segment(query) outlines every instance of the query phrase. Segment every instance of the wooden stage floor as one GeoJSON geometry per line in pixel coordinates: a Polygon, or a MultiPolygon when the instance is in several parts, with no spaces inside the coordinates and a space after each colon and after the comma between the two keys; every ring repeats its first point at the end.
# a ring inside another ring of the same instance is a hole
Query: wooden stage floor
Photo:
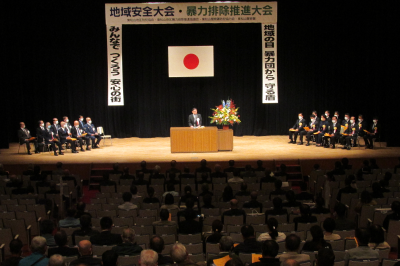
{"type": "MultiPolygon", "coordinates": [[[[225,162],[232,159],[238,161],[251,161],[262,160],[269,161],[276,160],[280,161],[303,160],[325,160],[340,159],[344,157],[350,158],[376,158],[377,160],[385,158],[397,158],[400,154],[400,147],[387,147],[377,148],[373,150],[361,148],[353,148],[350,150],[342,150],[341,148],[331,149],[319,148],[313,145],[307,147],[293,144],[288,144],[288,136],[245,136],[243,137],[234,137],[234,150],[215,153],[171,153],[170,148],[170,138],[135,138],[113,139],[110,146],[110,140],[106,140],[106,145],[103,146],[104,139],[102,140],[101,149],[97,149],[73,154],[68,150],[65,155],[56,157],[51,153],[34,154],[29,157],[26,153],[18,154],[18,143],[10,143],[10,149],[4,149],[0,150],[0,163],[6,165],[35,163],[36,164],[51,164],[61,161],[66,164],[107,164],[117,162],[122,163],[137,163],[145,159],[148,163],[165,163],[174,160],[181,162],[198,162],[202,159],[212,162],[225,162]]],[[[20,152],[24,152],[23,146],[21,146],[20,152]]]]}

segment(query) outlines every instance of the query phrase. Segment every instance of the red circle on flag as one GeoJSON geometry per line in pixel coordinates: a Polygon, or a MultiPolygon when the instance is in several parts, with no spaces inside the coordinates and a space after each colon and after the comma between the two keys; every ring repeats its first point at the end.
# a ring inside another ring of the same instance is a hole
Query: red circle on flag
{"type": "Polygon", "coordinates": [[[187,68],[191,70],[197,68],[199,64],[199,58],[194,54],[187,54],[184,58],[183,62],[186,68],[187,68]]]}

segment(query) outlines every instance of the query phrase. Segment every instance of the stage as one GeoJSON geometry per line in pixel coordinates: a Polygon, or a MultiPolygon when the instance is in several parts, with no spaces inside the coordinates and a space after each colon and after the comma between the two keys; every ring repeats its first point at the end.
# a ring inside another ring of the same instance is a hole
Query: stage
{"type": "Polygon", "coordinates": [[[73,154],[68,149],[63,156],[55,156],[51,153],[46,152],[29,156],[25,152],[22,145],[20,149],[21,154],[17,154],[19,143],[10,143],[10,149],[1,149],[0,161],[10,173],[20,174],[27,168],[27,164],[31,163],[41,165],[43,170],[54,169],[55,162],[62,161],[73,174],[79,172],[84,179],[89,173],[92,166],[110,167],[113,163],[118,162],[122,167],[127,166],[133,171],[139,168],[139,163],[143,160],[148,161],[148,168],[152,168],[155,164],[159,164],[163,170],[168,169],[170,160],[176,160],[180,168],[187,166],[194,170],[201,159],[205,159],[209,162],[208,166],[212,168],[217,162],[226,168],[228,160],[235,160],[237,168],[250,164],[255,166],[257,160],[264,160],[264,166],[273,169],[276,164],[283,162],[302,165],[303,175],[308,173],[314,163],[318,162],[324,170],[333,168],[333,162],[344,157],[349,158],[354,167],[359,168],[363,159],[376,158],[379,166],[383,168],[389,168],[398,163],[397,159],[400,154],[400,147],[379,147],[379,143],[374,150],[359,148],[353,148],[349,150],[320,148],[313,145],[309,146],[288,144],[288,136],[245,136],[243,137],[234,137],[234,151],[210,153],[171,153],[170,146],[170,138],[136,138],[112,139],[112,146],[109,139],[101,142],[101,148],[73,154]]]}

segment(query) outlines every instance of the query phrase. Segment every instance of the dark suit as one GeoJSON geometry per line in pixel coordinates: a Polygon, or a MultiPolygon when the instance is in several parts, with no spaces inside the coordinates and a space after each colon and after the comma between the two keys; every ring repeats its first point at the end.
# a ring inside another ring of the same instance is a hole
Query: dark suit
{"type": "Polygon", "coordinates": [[[353,146],[355,146],[355,145],[359,131],[358,126],[357,124],[349,124],[348,128],[343,132],[346,134],[348,134],[348,136],[342,136],[341,139],[345,141],[347,147],[350,147],[351,145],[351,141],[353,141],[353,146]]]}
{"type": "Polygon", "coordinates": [[[319,130],[317,130],[321,133],[317,134],[317,144],[323,144],[323,140],[324,134],[329,132],[329,124],[331,124],[327,121],[321,121],[319,124],[319,130]]]}
{"type": "Polygon", "coordinates": [[[89,149],[90,141],[90,137],[87,136],[87,134],[84,138],[82,135],[82,131],[78,126],[78,130],[75,126],[71,128],[72,138],[76,138],[78,141],[80,145],[82,152],[83,150],[83,139],[85,139],[86,143],[86,148],[89,149]]]}
{"type": "Polygon", "coordinates": [[[54,134],[54,136],[58,136],[58,130],[60,129],[60,125],[58,124],[55,125],[54,123],[52,126],[51,124],[51,132],[55,133],[54,134]]]}
{"type": "Polygon", "coordinates": [[[92,139],[92,145],[93,147],[98,146],[101,140],[101,136],[99,135],[95,135],[96,132],[97,134],[96,126],[95,128],[94,124],[85,124],[84,128],[86,133],[88,133],[88,135],[86,135],[92,139]],[[94,142],[95,139],[97,139],[95,143],[94,142]]]}
{"type": "Polygon", "coordinates": [[[198,126],[202,126],[202,118],[201,114],[195,114],[197,115],[192,114],[190,115],[189,115],[188,119],[188,123],[189,127],[193,126],[194,127],[198,126]],[[195,121],[195,115],[199,120],[197,125],[197,118],[195,121]]]}
{"type": "Polygon", "coordinates": [[[84,130],[84,126],[87,124],[82,121],[79,121],[79,128],[82,130],[84,130]]]}
{"type": "Polygon", "coordinates": [[[328,132],[331,136],[332,134],[334,135],[329,137],[325,136],[324,135],[324,140],[326,144],[327,142],[330,137],[331,142],[330,142],[334,149],[336,141],[339,140],[340,136],[340,132],[341,128],[340,124],[336,122],[335,124],[332,123],[329,128],[329,132],[328,132]]]}
{"type": "Polygon", "coordinates": [[[120,244],[122,243],[122,239],[120,234],[114,234],[110,232],[112,231],[102,231],[100,234],[94,235],[90,237],[90,242],[94,245],[101,245],[99,246],[108,245],[115,245],[120,244]]]}
{"type": "Polygon", "coordinates": [[[45,129],[44,131],[44,135],[45,143],[46,145],[51,144],[52,149],[56,155],[56,148],[55,146],[57,145],[59,149],[59,153],[63,153],[61,151],[62,146],[59,140],[55,140],[54,132],[51,131],[51,129],[45,129]]]}
{"type": "Polygon", "coordinates": [[[70,140],[72,139],[67,139],[69,136],[68,132],[66,128],[60,128],[58,131],[59,140],[61,144],[68,143],[71,145],[71,148],[73,152],[76,152],[76,148],[75,141],[70,140]]]}
{"type": "Polygon", "coordinates": [[[28,139],[32,137],[29,130],[20,128],[18,131],[18,136],[20,145],[25,144],[26,144],[26,147],[29,154],[30,152],[30,143],[34,143],[35,148],[35,152],[38,152],[38,144],[37,139],[32,140],[28,141],[30,140],[28,139]]]}
{"type": "Polygon", "coordinates": [[[366,121],[364,120],[361,122],[357,121],[357,123],[356,123],[358,127],[359,131],[358,135],[363,137],[363,136],[367,134],[363,131],[366,130],[368,130],[366,121]]]}
{"type": "Polygon", "coordinates": [[[307,143],[309,143],[313,134],[314,133],[318,131],[319,122],[316,121],[316,120],[313,122],[309,122],[308,126],[310,129],[310,131],[306,131],[304,130],[300,132],[300,142],[303,143],[303,138],[305,134],[306,136],[307,143]]]}
{"type": "Polygon", "coordinates": [[[48,257],[50,257],[55,254],[60,254],[60,255],[68,257],[73,256],[80,256],[77,248],[71,248],[66,246],[62,246],[62,247],[53,248],[49,248],[48,251],[48,257]]]}
{"type": "Polygon", "coordinates": [[[288,213],[287,214],[287,209],[283,209],[279,210],[271,209],[273,210],[266,210],[265,213],[265,222],[266,224],[268,220],[268,216],[271,215],[273,216],[278,215],[287,215],[288,213]]]}
{"type": "Polygon", "coordinates": [[[241,216],[242,214],[243,218],[243,222],[245,225],[246,221],[246,212],[240,209],[232,209],[225,211],[222,215],[221,220],[223,224],[224,222],[224,217],[227,216],[241,216]]]}
{"type": "Polygon", "coordinates": [[[379,138],[380,134],[381,127],[379,123],[375,124],[373,122],[366,130],[370,132],[372,134],[364,134],[363,139],[364,137],[365,145],[368,147],[373,148],[373,139],[375,138],[379,138]]]}
{"type": "Polygon", "coordinates": [[[289,138],[291,141],[292,142],[296,142],[298,134],[303,131],[304,131],[304,126],[308,125],[307,124],[306,120],[304,118],[300,120],[297,120],[293,126],[292,127],[293,129],[297,129],[299,131],[289,131],[289,138]],[[293,138],[293,134],[294,136],[294,141],[293,138]]]}
{"type": "Polygon", "coordinates": [[[261,254],[262,252],[262,243],[257,241],[255,237],[251,238],[245,239],[243,243],[241,243],[234,248],[233,251],[234,253],[238,255],[240,253],[252,253],[261,254]]]}

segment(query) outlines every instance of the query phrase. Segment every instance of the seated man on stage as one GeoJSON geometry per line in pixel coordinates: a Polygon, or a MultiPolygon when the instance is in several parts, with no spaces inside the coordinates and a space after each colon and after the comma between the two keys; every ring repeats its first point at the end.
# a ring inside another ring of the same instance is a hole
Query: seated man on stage
{"type": "Polygon", "coordinates": [[[69,129],[73,128],[72,127],[70,123],[69,124],[69,120],[68,116],[64,116],[63,119],[63,120],[66,124],[69,129]]]}
{"type": "Polygon", "coordinates": [[[367,130],[367,125],[366,121],[363,120],[363,115],[360,114],[358,117],[358,123],[357,123],[359,131],[358,136],[363,137],[366,133],[365,134],[364,130],[367,130]]]}
{"type": "Polygon", "coordinates": [[[198,127],[202,126],[202,115],[197,113],[197,108],[192,108],[192,115],[189,115],[188,119],[188,123],[190,127],[198,127]]]}
{"type": "Polygon", "coordinates": [[[321,121],[319,124],[319,128],[316,135],[317,139],[316,141],[317,145],[315,146],[320,147],[324,145],[323,140],[323,136],[324,138],[325,133],[328,133],[329,127],[329,123],[327,120],[325,115],[322,115],[321,117],[321,121]]]}
{"type": "Polygon", "coordinates": [[[84,127],[85,131],[91,139],[92,141],[92,148],[100,148],[99,143],[100,145],[101,137],[97,132],[96,128],[92,122],[90,117],[87,117],[86,120],[86,124],[84,127]],[[97,138],[96,142],[93,141],[97,138]]]}
{"type": "Polygon", "coordinates": [[[80,114],[78,121],[79,119],[79,128],[82,130],[84,130],[85,122],[84,121],[84,117],[81,115],[80,114]]]}
{"type": "Polygon", "coordinates": [[[309,125],[308,125],[310,130],[309,131],[305,131],[305,130],[300,132],[300,144],[298,145],[302,145],[303,143],[303,138],[305,134],[306,136],[307,143],[306,146],[307,146],[311,145],[309,143],[313,134],[318,131],[319,122],[316,121],[316,118],[314,114],[313,113],[310,117],[310,120],[309,125]]]}
{"type": "Polygon", "coordinates": [[[55,138],[54,134],[51,130],[51,126],[50,122],[46,122],[46,126],[43,132],[41,133],[43,134],[42,136],[44,139],[45,144],[48,145],[50,144],[55,156],[57,156],[56,145],[58,146],[59,152],[60,155],[64,155],[64,154],[61,149],[62,149],[62,146],[60,142],[57,138],[55,138]]]}
{"type": "Polygon", "coordinates": [[[72,133],[70,133],[64,121],[62,121],[60,125],[60,129],[58,131],[58,135],[60,139],[61,144],[68,143],[72,146],[71,147],[72,153],[78,153],[78,151],[76,151],[76,146],[75,141],[73,141],[71,137],[72,133]]]}
{"type": "Polygon", "coordinates": [[[350,117],[349,113],[345,113],[345,116],[343,121],[342,119],[341,125],[347,127],[348,127],[349,122],[350,118],[350,117]]]}
{"type": "Polygon", "coordinates": [[[339,117],[339,113],[340,112],[336,111],[335,110],[334,115],[337,119],[337,122],[340,126],[341,124],[341,119],[339,117]]]}
{"type": "Polygon", "coordinates": [[[295,123],[292,128],[289,129],[289,140],[290,138],[289,144],[295,144],[297,139],[298,134],[303,131],[304,131],[304,125],[305,127],[307,123],[305,119],[303,119],[303,114],[301,113],[298,114],[298,119],[295,123]],[[293,134],[294,136],[294,141],[293,138],[293,134]]]}
{"type": "Polygon", "coordinates": [[[326,120],[328,123],[329,125],[331,122],[330,111],[328,110],[326,110],[325,113],[326,120]]]}
{"type": "Polygon", "coordinates": [[[369,131],[363,136],[365,143],[365,148],[368,149],[373,149],[373,139],[379,138],[380,130],[380,125],[378,122],[378,117],[376,116],[374,117],[373,118],[373,122],[369,128],[365,130],[369,131]]]}
{"type": "Polygon", "coordinates": [[[352,145],[353,147],[355,146],[358,134],[359,131],[358,126],[355,122],[355,117],[353,116],[351,116],[350,123],[348,127],[343,133],[341,140],[343,143],[345,142],[343,149],[347,149],[350,150],[352,145]],[[351,143],[352,139],[353,141],[353,146],[351,143]]]}
{"type": "Polygon", "coordinates": [[[32,137],[30,133],[30,131],[25,128],[25,124],[24,122],[20,122],[20,128],[18,131],[18,136],[20,145],[25,144],[26,144],[27,151],[28,155],[31,155],[30,148],[31,150],[30,143],[34,143],[35,149],[35,153],[39,153],[37,140],[36,138],[32,139],[32,137]]]}
{"type": "MultiPolygon", "coordinates": [[[[82,136],[82,132],[83,132],[79,127],[79,121],[75,120],[77,121],[74,121],[74,127],[71,128],[71,130],[72,138],[76,138],[79,143],[80,147],[81,147],[81,151],[83,152],[85,151],[83,147],[83,140],[84,136],[82,136]]],[[[86,150],[89,150],[90,139],[89,136],[86,140],[86,150]]]]}
{"type": "Polygon", "coordinates": [[[331,145],[332,149],[336,149],[335,148],[336,141],[340,138],[340,125],[337,120],[337,118],[338,117],[334,116],[332,118],[332,123],[329,129],[329,132],[328,132],[330,136],[324,136],[325,146],[325,148],[329,148],[328,143],[328,142],[329,137],[331,141],[331,145]]]}

